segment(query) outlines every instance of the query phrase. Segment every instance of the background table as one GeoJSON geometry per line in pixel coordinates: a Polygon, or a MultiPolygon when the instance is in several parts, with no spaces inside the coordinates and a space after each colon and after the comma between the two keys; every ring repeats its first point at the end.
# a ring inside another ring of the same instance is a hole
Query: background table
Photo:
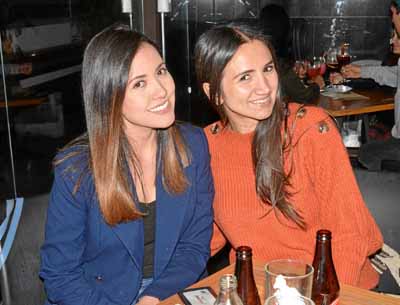
{"type": "Polygon", "coordinates": [[[314,101],[314,104],[323,108],[331,114],[332,116],[337,117],[352,115],[364,114],[395,109],[394,108],[394,92],[393,88],[385,87],[377,87],[377,88],[358,90],[352,90],[356,93],[368,97],[368,99],[358,99],[349,100],[335,99],[326,96],[320,95],[320,97],[314,101]]]}
{"type": "MultiPolygon", "coordinates": [[[[341,284],[339,305],[400,305],[400,298],[398,299],[394,297],[347,285],[341,284]]],[[[211,286],[217,294],[219,290],[219,280],[222,275],[228,273],[234,273],[234,264],[227,267],[191,286],[191,288],[206,286],[211,286]]],[[[264,303],[265,288],[264,287],[265,282],[264,263],[254,262],[254,272],[256,281],[262,304],[264,303]]],[[[160,303],[160,305],[170,305],[183,304],[182,300],[180,299],[178,295],[174,295],[160,303]]]]}

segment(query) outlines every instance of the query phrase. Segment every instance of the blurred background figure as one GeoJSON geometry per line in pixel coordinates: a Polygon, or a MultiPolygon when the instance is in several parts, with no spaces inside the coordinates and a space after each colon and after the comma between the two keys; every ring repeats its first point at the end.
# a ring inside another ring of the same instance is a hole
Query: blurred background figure
{"type": "Polygon", "coordinates": [[[291,52],[290,25],[289,16],[283,7],[275,4],[268,4],[261,10],[259,20],[260,27],[264,34],[268,36],[273,45],[278,58],[280,79],[280,83],[283,96],[294,101],[304,103],[309,103],[319,96],[320,89],[324,88],[325,84],[321,75],[317,75],[307,78],[307,74],[308,62],[304,61],[300,61],[294,62],[291,52]]]}
{"type": "MultiPolygon", "coordinates": [[[[384,164],[389,161],[391,167],[400,165],[400,93],[398,89],[400,84],[399,69],[400,59],[397,65],[393,66],[381,66],[379,61],[366,60],[345,66],[341,69],[341,73],[332,73],[329,80],[334,83],[338,83],[342,82],[344,78],[370,78],[381,85],[385,85],[397,88],[395,96],[394,117],[394,124],[391,130],[391,137],[383,141],[375,141],[361,145],[359,156],[359,161],[370,170],[376,171],[382,169],[384,164]]],[[[390,7],[393,25],[393,27],[390,41],[393,54],[400,54],[400,17],[396,3],[393,2],[390,7]]]]}
{"type": "MultiPolygon", "coordinates": [[[[370,78],[379,83],[377,84],[390,86],[398,89],[400,84],[399,71],[399,63],[395,66],[382,66],[379,61],[369,60],[362,61],[359,61],[353,64],[347,65],[342,68],[341,73],[332,73],[329,80],[333,83],[342,83],[344,78],[370,78]]],[[[390,41],[393,54],[400,54],[400,39],[399,35],[400,29],[400,16],[397,12],[398,10],[397,5],[393,2],[390,7],[392,17],[393,27],[390,41]]],[[[400,139],[400,92],[397,90],[395,97],[394,124],[390,134],[396,139],[400,139]]]]}

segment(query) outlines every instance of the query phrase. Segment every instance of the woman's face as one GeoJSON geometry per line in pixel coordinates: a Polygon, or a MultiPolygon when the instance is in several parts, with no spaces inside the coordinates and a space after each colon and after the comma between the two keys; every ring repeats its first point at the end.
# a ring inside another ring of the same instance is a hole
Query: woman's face
{"type": "Polygon", "coordinates": [[[394,30],[392,34],[391,42],[392,46],[392,50],[394,54],[400,54],[400,40],[398,35],[396,31],[394,30]]]}
{"type": "Polygon", "coordinates": [[[122,107],[122,113],[127,134],[132,135],[158,128],[167,128],[174,122],[175,118],[174,112],[175,96],[175,86],[174,82],[157,50],[148,43],[143,43],[139,48],[133,60],[130,68],[129,75],[122,107]]]}
{"type": "Polygon", "coordinates": [[[236,53],[228,63],[223,72],[221,87],[222,92],[220,101],[228,119],[231,128],[242,133],[254,131],[259,121],[267,118],[271,115],[275,102],[278,86],[278,77],[271,53],[267,46],[259,40],[254,40],[240,46],[236,53]]]}

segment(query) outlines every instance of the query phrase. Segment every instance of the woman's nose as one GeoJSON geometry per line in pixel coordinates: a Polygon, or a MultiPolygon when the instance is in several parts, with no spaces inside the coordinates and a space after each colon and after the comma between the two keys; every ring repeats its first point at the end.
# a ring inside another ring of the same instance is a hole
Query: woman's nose
{"type": "Polygon", "coordinates": [[[165,98],[167,95],[167,91],[166,86],[161,80],[157,79],[155,79],[154,83],[153,94],[154,98],[165,98]]]}
{"type": "Polygon", "coordinates": [[[256,91],[256,93],[261,94],[268,94],[271,90],[271,84],[269,78],[264,75],[260,75],[258,78],[257,86],[256,91]]]}

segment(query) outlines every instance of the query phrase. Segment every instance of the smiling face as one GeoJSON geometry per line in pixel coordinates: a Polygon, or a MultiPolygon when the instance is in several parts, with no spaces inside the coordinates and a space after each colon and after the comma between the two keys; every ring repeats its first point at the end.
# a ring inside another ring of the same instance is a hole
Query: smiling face
{"type": "Polygon", "coordinates": [[[258,40],[253,40],[241,45],[235,54],[225,67],[222,78],[221,87],[222,92],[220,101],[232,129],[244,133],[254,131],[259,121],[270,117],[274,107],[278,88],[278,77],[271,52],[265,44],[258,40]]]}
{"type": "Polygon", "coordinates": [[[131,64],[125,95],[122,105],[122,112],[125,125],[125,130],[128,135],[136,135],[142,132],[147,132],[159,128],[167,128],[174,122],[175,118],[174,112],[175,96],[175,86],[174,82],[157,50],[148,43],[143,43],[139,48],[131,64]]]}
{"type": "Polygon", "coordinates": [[[392,46],[392,52],[395,54],[400,54],[400,39],[396,31],[394,30],[393,30],[390,42],[392,46]]]}

